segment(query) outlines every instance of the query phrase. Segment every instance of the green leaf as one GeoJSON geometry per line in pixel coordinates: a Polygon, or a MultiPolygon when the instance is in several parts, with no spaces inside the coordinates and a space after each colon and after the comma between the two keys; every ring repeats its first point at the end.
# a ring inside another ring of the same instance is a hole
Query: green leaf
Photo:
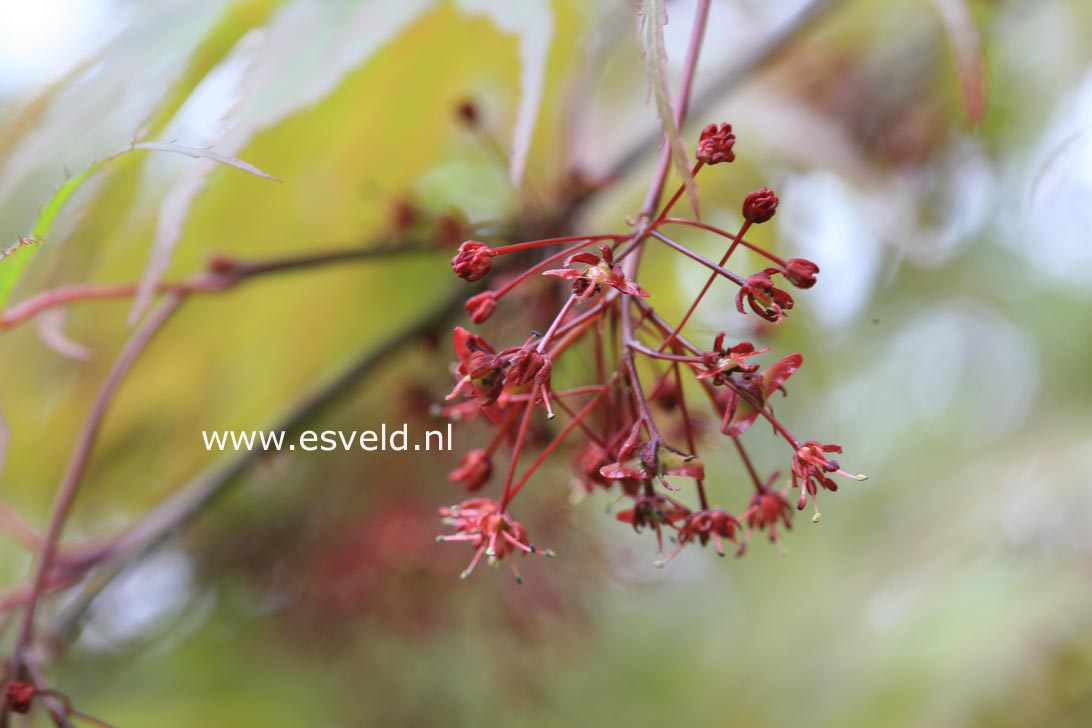
{"type": "MultiPolygon", "coordinates": [[[[146,142],[135,144],[95,161],[81,172],[62,183],[41,209],[29,237],[30,241],[40,243],[46,239],[57,217],[71,197],[94,172],[115,159],[134,151],[155,151],[180,154],[196,158],[205,158],[217,163],[233,167],[257,176],[272,180],[276,178],[245,162],[211,150],[172,143],[146,142]]],[[[4,308],[12,290],[26,268],[37,249],[37,245],[26,245],[18,243],[4,251],[4,255],[0,259],[0,311],[4,308]]]]}
{"type": "Polygon", "coordinates": [[[510,177],[513,184],[518,186],[523,176],[537,118],[545,88],[545,74],[554,25],[551,7],[545,0],[523,0],[517,3],[497,3],[486,0],[460,0],[459,5],[462,11],[486,15],[501,31],[518,36],[520,40],[520,99],[517,112],[510,157],[510,177]]]}
{"type": "Polygon", "coordinates": [[[668,21],[664,0],[641,0],[642,29],[641,38],[645,52],[649,83],[664,132],[665,141],[670,147],[672,162],[685,187],[688,200],[696,216],[700,217],[699,210],[698,190],[688,163],[688,157],[681,131],[676,123],[674,110],[671,104],[666,71],[667,54],[664,42],[663,28],[668,21]]]}

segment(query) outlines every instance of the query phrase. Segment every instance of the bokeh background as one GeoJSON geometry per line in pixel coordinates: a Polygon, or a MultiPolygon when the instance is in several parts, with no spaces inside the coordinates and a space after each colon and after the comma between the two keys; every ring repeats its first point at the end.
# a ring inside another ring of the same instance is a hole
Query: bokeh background
{"type": "MultiPolygon", "coordinates": [[[[763,334],[774,350],[803,352],[806,362],[780,411],[796,430],[845,445],[844,465],[872,477],[825,498],[822,524],[798,520],[782,552],[757,538],[743,560],[692,548],[658,571],[653,538],[614,521],[609,496],[576,497],[564,456],[529,485],[522,513],[559,559],[527,559],[524,587],[487,568],[460,583],[467,552],[435,543],[437,506],[462,497],[444,478],[456,455],[315,454],[262,459],[180,533],[117,576],[98,596],[51,675],[79,706],[120,726],[480,725],[1083,726],[1092,722],[1092,3],[1082,0],[832,1],[775,55],[731,85],[724,80],[806,5],[798,0],[715,0],[696,90],[703,103],[687,134],[714,120],[735,125],[738,161],[701,177],[704,218],[734,231],[743,194],[766,184],[782,196],[777,218],[755,234],[779,251],[816,259],[823,272],[784,328],[763,334]]],[[[14,292],[14,302],[62,282],[136,280],[148,264],[162,204],[195,189],[167,277],[197,272],[214,251],[255,258],[406,239],[442,247],[445,228],[549,215],[580,180],[600,181],[627,154],[639,160],[575,211],[579,230],[617,231],[640,205],[655,158],[655,128],[632,3],[598,2],[227,0],[41,0],[0,5],[0,240],[13,242],[32,228],[39,205],[66,175],[138,138],[217,146],[283,179],[280,185],[183,157],[127,154],[84,184],[14,292]],[[492,144],[507,150],[528,112],[535,119],[525,177],[518,190],[492,144]],[[475,101],[490,141],[460,125],[455,110],[467,98],[475,101]]],[[[265,429],[357,358],[441,307],[458,290],[445,249],[278,277],[189,303],[140,362],[113,408],[68,532],[71,543],[115,534],[218,461],[200,442],[201,429],[265,429]]],[[[0,404],[6,433],[0,499],[37,527],[44,523],[64,462],[95,391],[127,333],[128,301],[73,305],[64,318],[0,333],[0,404]]],[[[320,430],[427,421],[428,406],[451,386],[447,337],[402,348],[316,415],[320,430]]],[[[671,255],[652,255],[648,286],[677,316],[706,272],[671,255]]],[[[703,454],[717,501],[735,505],[747,490],[729,449],[712,441],[703,454]]],[[[716,289],[691,325],[696,338],[739,329],[728,288],[716,289]]],[[[668,2],[668,72],[677,77],[694,3],[668,2]]],[[[0,578],[13,590],[27,577],[32,555],[7,537],[0,544],[0,578]]],[[[714,258],[719,240],[687,234],[685,242],[714,258]]],[[[481,441],[481,430],[458,427],[457,448],[481,441]]],[[[758,448],[764,468],[783,467],[776,450],[758,448]]]]}

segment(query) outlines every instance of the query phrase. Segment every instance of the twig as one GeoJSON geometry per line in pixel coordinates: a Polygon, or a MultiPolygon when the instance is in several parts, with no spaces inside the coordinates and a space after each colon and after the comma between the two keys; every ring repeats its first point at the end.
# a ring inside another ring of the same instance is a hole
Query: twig
{"type": "MultiPolygon", "coordinates": [[[[251,278],[272,274],[296,271],[348,262],[361,262],[406,254],[434,252],[445,249],[432,245],[416,245],[400,246],[387,245],[378,247],[355,247],[259,261],[238,261],[227,258],[214,258],[209,270],[179,282],[161,282],[156,289],[161,293],[200,294],[226,291],[251,278]]],[[[138,287],[137,283],[102,284],[84,283],[66,286],[42,292],[10,308],[0,316],[0,331],[17,326],[46,310],[79,301],[132,298],[138,287]]]]}
{"type": "Polygon", "coordinates": [[[36,612],[41,597],[46,589],[65,523],[77,495],[95,443],[110,403],[126,375],[157,332],[181,303],[183,297],[172,293],[133,335],[120,354],[94,402],[78,438],[58,491],[45,535],[42,540],[31,593],[25,609],[20,629],[13,648],[11,674],[15,679],[21,674],[24,658],[24,652],[33,640],[36,612]]]}
{"type": "MultiPolygon", "coordinates": [[[[770,37],[749,53],[714,77],[695,95],[690,107],[690,117],[701,115],[754,72],[766,66],[774,60],[827,11],[837,6],[843,0],[812,0],[794,17],[772,33],[770,37]]],[[[662,131],[656,130],[646,135],[615,163],[607,178],[612,179],[620,178],[643,160],[647,149],[656,146],[662,135],[662,131]]]]}
{"type": "MultiPolygon", "coordinates": [[[[91,606],[101,591],[130,565],[145,557],[195,518],[238,482],[240,476],[264,455],[261,450],[247,450],[225,464],[217,464],[188,483],[142,518],[129,530],[116,539],[104,555],[96,573],[82,592],[64,608],[52,625],[52,633],[63,638],[75,629],[81,617],[91,606]]],[[[268,429],[289,432],[296,431],[330,406],[338,402],[369,373],[408,344],[448,323],[460,310],[466,292],[460,290],[411,326],[378,347],[362,353],[354,362],[300,402],[277,424],[268,429]]]]}

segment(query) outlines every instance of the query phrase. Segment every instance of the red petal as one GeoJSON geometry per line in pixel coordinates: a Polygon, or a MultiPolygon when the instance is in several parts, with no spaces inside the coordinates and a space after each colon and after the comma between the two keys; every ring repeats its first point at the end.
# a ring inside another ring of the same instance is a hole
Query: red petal
{"type": "Polygon", "coordinates": [[[796,372],[802,364],[802,355],[797,353],[786,356],[775,363],[763,372],[763,389],[767,397],[782,386],[784,382],[796,372]]]}
{"type": "Polygon", "coordinates": [[[760,412],[749,402],[743,398],[739,398],[738,405],[730,418],[726,416],[721,429],[722,433],[729,436],[739,436],[748,430],[754,424],[760,412]]]}
{"type": "Polygon", "coordinates": [[[553,269],[542,272],[545,275],[554,276],[565,279],[571,279],[580,278],[582,274],[578,271],[573,269],[553,269]]]}
{"type": "Polygon", "coordinates": [[[626,466],[621,463],[613,463],[602,467],[600,470],[600,475],[605,478],[612,479],[623,479],[628,478],[642,480],[648,479],[649,475],[643,468],[639,468],[626,466]]]}
{"type": "Polygon", "coordinates": [[[564,264],[569,265],[573,263],[581,263],[591,265],[597,265],[602,261],[599,257],[587,252],[571,255],[564,264]]]}
{"type": "Polygon", "coordinates": [[[666,470],[664,475],[671,475],[691,478],[697,480],[703,480],[705,476],[703,464],[700,460],[693,459],[678,466],[666,470]]]}
{"type": "Polygon", "coordinates": [[[634,296],[643,297],[649,297],[650,294],[634,282],[626,280],[615,282],[610,282],[611,285],[623,293],[634,296]]]}

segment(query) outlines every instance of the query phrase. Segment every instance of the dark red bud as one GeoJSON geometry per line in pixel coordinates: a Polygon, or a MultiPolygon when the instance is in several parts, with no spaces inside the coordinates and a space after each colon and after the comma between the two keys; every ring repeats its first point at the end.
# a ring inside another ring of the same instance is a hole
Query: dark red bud
{"type": "Polygon", "coordinates": [[[743,204],[743,217],[750,222],[757,224],[763,223],[771,219],[775,214],[780,199],[770,190],[766,188],[762,188],[747,195],[743,204]]]}
{"type": "Polygon", "coordinates": [[[474,491],[482,487],[488,480],[492,473],[492,466],[490,457],[484,449],[475,449],[469,451],[461,458],[457,467],[448,474],[448,480],[453,483],[463,483],[468,491],[474,491]]]}
{"type": "Polygon", "coordinates": [[[809,260],[801,258],[792,258],[787,262],[783,273],[786,279],[798,288],[805,289],[809,288],[815,285],[816,281],[816,276],[819,272],[819,267],[813,262],[809,260]]]}
{"type": "Polygon", "coordinates": [[[492,263],[492,254],[490,248],[484,243],[477,241],[469,240],[462,243],[457,254],[451,261],[453,269],[459,277],[470,282],[480,281],[491,269],[492,263]]]}
{"type": "Polygon", "coordinates": [[[470,127],[477,126],[480,120],[480,117],[477,105],[473,101],[467,100],[460,103],[456,110],[458,118],[465,124],[470,127]]]}
{"type": "Polygon", "coordinates": [[[496,308],[496,295],[491,291],[485,291],[470,298],[465,302],[464,306],[472,321],[476,324],[481,324],[489,318],[496,308]]]}
{"type": "Polygon", "coordinates": [[[533,382],[544,383],[538,380],[538,375],[545,371],[544,377],[548,377],[550,364],[546,356],[532,347],[525,347],[513,355],[511,367],[507,375],[507,381],[516,384],[527,384],[533,382]]]}
{"type": "Polygon", "coordinates": [[[34,685],[21,681],[12,681],[6,687],[4,691],[4,698],[7,705],[11,711],[21,714],[25,714],[29,712],[33,698],[35,697],[36,691],[34,685]]]}
{"type": "Polygon", "coordinates": [[[732,162],[735,158],[733,148],[736,138],[732,131],[731,124],[710,124],[702,132],[699,139],[696,156],[697,160],[709,165],[725,162],[732,162]]]}

